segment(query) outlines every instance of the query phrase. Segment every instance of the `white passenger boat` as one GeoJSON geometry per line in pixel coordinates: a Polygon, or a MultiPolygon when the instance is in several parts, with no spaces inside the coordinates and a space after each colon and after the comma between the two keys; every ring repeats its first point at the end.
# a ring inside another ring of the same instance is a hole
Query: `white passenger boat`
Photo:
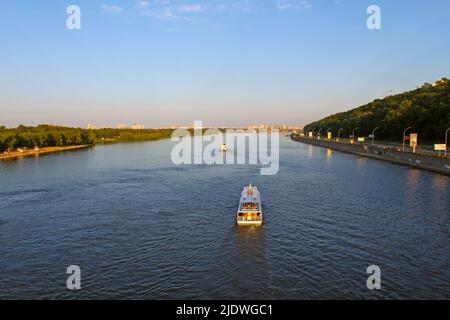
{"type": "Polygon", "coordinates": [[[221,146],[221,150],[222,152],[226,152],[227,150],[227,145],[226,144],[222,144],[221,146]]]}
{"type": "Polygon", "coordinates": [[[251,185],[246,186],[242,192],[238,210],[237,215],[237,223],[239,226],[254,225],[261,226],[263,221],[263,215],[262,211],[260,193],[257,188],[251,185]]]}

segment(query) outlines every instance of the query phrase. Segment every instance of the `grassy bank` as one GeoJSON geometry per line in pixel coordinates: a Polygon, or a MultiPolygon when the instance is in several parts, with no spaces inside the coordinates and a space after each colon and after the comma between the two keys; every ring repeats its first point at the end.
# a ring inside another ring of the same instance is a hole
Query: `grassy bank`
{"type": "Polygon", "coordinates": [[[23,157],[36,156],[38,155],[51,153],[64,151],[68,151],[82,149],[87,148],[93,146],[91,145],[80,145],[76,146],[72,146],[54,147],[49,147],[41,148],[37,150],[32,149],[28,149],[21,151],[15,151],[7,153],[1,154],[0,155],[0,159],[4,160],[18,158],[23,157]]]}

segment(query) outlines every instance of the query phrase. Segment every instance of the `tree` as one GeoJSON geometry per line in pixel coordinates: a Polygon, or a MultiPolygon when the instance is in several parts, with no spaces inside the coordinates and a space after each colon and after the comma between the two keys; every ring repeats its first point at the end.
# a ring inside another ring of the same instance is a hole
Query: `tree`
{"type": "Polygon", "coordinates": [[[305,126],[305,131],[309,131],[313,130],[316,132],[321,128],[330,128],[334,131],[344,128],[345,132],[351,132],[355,127],[359,127],[358,134],[368,136],[375,127],[380,127],[377,138],[386,140],[397,141],[401,140],[404,128],[411,126],[419,133],[422,141],[441,141],[446,128],[450,127],[450,83],[448,79],[444,78],[436,82],[435,86],[427,84],[417,89],[400,94],[386,97],[383,99],[377,99],[370,103],[348,111],[329,116],[321,120],[309,124],[305,126]]]}

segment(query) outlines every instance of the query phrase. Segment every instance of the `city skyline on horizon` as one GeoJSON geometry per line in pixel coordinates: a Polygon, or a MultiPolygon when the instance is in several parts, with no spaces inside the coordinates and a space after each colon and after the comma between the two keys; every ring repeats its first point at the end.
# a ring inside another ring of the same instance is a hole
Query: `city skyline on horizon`
{"type": "Polygon", "coordinates": [[[123,1],[91,1],[81,0],[76,2],[82,13],[80,30],[67,30],[66,25],[68,2],[51,3],[40,1],[28,1],[0,4],[0,36],[4,49],[0,53],[2,93],[0,97],[0,124],[10,127],[51,123],[68,126],[83,127],[90,123],[100,126],[113,127],[120,123],[140,123],[147,127],[189,126],[196,120],[202,120],[206,126],[245,126],[264,123],[280,123],[291,126],[302,126],[329,115],[349,110],[386,96],[414,89],[418,86],[450,75],[450,22],[446,17],[450,3],[442,0],[431,6],[425,1],[417,0],[405,4],[383,0],[375,2],[381,9],[382,30],[367,30],[368,7],[373,1],[269,0],[264,1],[238,0],[231,2],[221,0],[123,1]]]}
{"type": "MultiPolygon", "coordinates": [[[[175,124],[163,126],[145,126],[144,124],[138,123],[129,124],[119,123],[115,125],[98,125],[93,123],[89,123],[84,126],[73,126],[55,123],[43,123],[32,125],[22,124],[18,125],[29,126],[40,126],[38,125],[61,127],[69,127],[85,129],[129,129],[133,130],[156,129],[173,129],[184,128],[193,129],[195,126],[193,121],[191,124],[175,124]]],[[[290,129],[294,130],[303,128],[303,126],[290,125],[277,123],[272,123],[252,124],[240,126],[224,125],[206,125],[202,123],[202,128],[221,129],[229,128],[232,129],[276,129],[285,130],[290,129]]],[[[9,126],[4,126],[8,129],[18,128],[18,126],[11,127],[9,126]]]]}

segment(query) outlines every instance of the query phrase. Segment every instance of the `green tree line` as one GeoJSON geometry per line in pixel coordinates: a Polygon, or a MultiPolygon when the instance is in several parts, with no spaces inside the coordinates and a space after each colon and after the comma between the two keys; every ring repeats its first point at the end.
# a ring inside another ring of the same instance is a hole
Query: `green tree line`
{"type": "Polygon", "coordinates": [[[161,139],[170,138],[173,131],[172,129],[144,129],[140,130],[126,129],[118,129],[105,128],[101,129],[92,130],[94,133],[96,138],[95,141],[100,142],[104,140],[108,141],[119,142],[147,141],[152,140],[157,140],[161,139]]]}
{"type": "Polygon", "coordinates": [[[356,135],[361,137],[369,136],[374,128],[380,127],[376,134],[377,140],[396,141],[402,141],[403,131],[408,127],[412,127],[411,132],[419,133],[419,137],[422,141],[435,142],[443,140],[446,129],[450,127],[450,82],[446,77],[432,84],[426,83],[421,87],[414,90],[376,100],[370,103],[348,111],[329,116],[305,126],[304,131],[309,132],[313,130],[317,133],[320,129],[323,135],[330,128],[335,136],[339,129],[343,128],[342,137],[351,135],[354,128],[358,128],[356,135]]]}
{"type": "Polygon", "coordinates": [[[135,130],[127,129],[99,129],[93,130],[89,129],[73,128],[49,125],[39,125],[35,127],[21,125],[16,128],[6,128],[0,125],[0,152],[9,149],[13,150],[20,147],[25,147],[32,148],[36,146],[41,147],[63,146],[82,145],[89,145],[99,142],[110,141],[139,141],[163,139],[171,136],[172,130],[166,129],[157,130],[155,129],[135,130]]]}

